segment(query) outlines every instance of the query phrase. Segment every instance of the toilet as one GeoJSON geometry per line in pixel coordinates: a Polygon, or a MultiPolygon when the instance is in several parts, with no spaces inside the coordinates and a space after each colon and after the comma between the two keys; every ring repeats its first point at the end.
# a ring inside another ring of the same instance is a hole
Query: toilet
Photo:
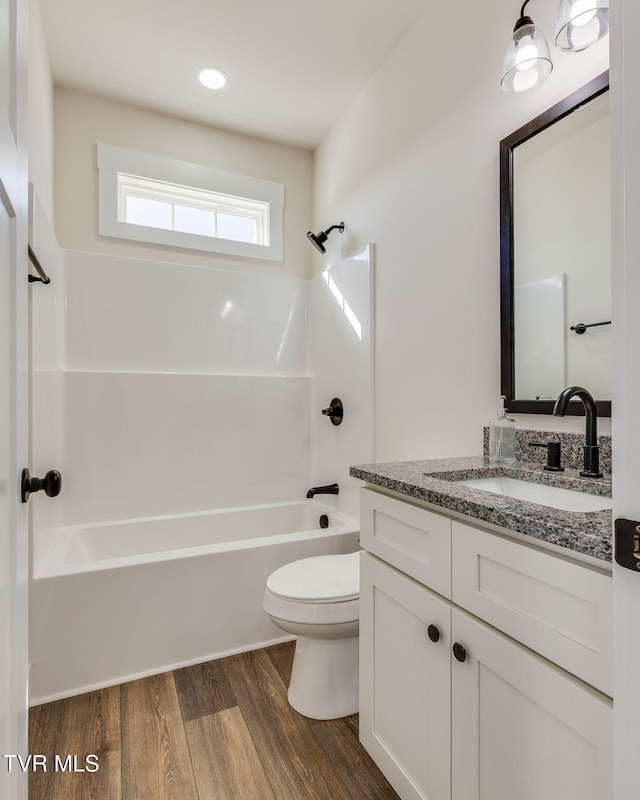
{"type": "Polygon", "coordinates": [[[274,571],[267,580],[263,608],[275,624],[283,630],[297,636],[292,672],[288,692],[288,701],[293,708],[304,716],[321,720],[347,716],[358,712],[359,583],[359,552],[347,554],[315,556],[290,563],[274,571]]]}

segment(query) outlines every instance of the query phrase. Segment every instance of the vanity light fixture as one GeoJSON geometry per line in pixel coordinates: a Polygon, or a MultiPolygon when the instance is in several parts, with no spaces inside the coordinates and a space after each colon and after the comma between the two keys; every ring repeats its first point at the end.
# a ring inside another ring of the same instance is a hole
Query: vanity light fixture
{"type": "Polygon", "coordinates": [[[520,92],[541,84],[550,74],[553,68],[548,45],[544,36],[536,26],[531,18],[524,13],[526,7],[530,0],[525,0],[522,6],[519,18],[515,26],[507,48],[503,63],[501,86],[504,91],[520,92]]]}
{"type": "Polygon", "coordinates": [[[227,76],[219,69],[211,67],[202,67],[197,73],[199,82],[207,88],[216,90],[224,87],[227,83],[227,76]]]}
{"type": "Polygon", "coordinates": [[[585,49],[606,35],[609,29],[609,0],[561,0],[556,21],[556,46],[562,50],[578,52],[585,49]]]}
{"type": "MultiPolygon", "coordinates": [[[[553,68],[548,45],[544,36],[534,24],[532,19],[523,13],[530,0],[525,0],[508,46],[503,63],[501,85],[504,91],[520,92],[541,84],[550,74],[553,68]]],[[[559,49],[569,52],[578,52],[587,48],[605,36],[609,29],[609,0],[561,0],[556,21],[556,33],[555,44],[559,49]]]]}

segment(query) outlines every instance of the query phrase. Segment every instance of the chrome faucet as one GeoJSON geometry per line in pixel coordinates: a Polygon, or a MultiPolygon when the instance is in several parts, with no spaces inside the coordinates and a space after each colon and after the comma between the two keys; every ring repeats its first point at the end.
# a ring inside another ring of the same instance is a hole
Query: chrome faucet
{"type": "Polygon", "coordinates": [[[599,448],[597,444],[597,410],[595,401],[590,392],[582,387],[573,386],[566,389],[558,396],[553,409],[553,414],[557,416],[564,416],[570,399],[575,396],[581,400],[584,406],[586,421],[586,435],[584,451],[584,469],[579,474],[584,477],[600,478],[604,476],[599,468],[599,448]]]}
{"type": "Polygon", "coordinates": [[[334,484],[316,487],[309,489],[306,496],[308,498],[313,498],[317,494],[330,494],[335,495],[339,494],[339,487],[337,483],[334,484]]]}

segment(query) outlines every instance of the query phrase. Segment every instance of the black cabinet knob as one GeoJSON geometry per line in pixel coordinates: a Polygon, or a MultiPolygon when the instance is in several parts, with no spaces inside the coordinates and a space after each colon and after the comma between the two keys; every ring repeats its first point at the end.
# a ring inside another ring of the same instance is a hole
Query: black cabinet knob
{"type": "Polygon", "coordinates": [[[47,472],[43,478],[32,477],[28,469],[24,468],[22,473],[21,486],[21,497],[23,504],[28,501],[30,494],[38,491],[43,490],[48,497],[54,497],[60,494],[62,487],[62,477],[60,472],[56,470],[51,470],[47,472]]]}
{"type": "Polygon", "coordinates": [[[428,627],[427,632],[429,639],[434,643],[439,641],[440,637],[440,632],[437,626],[431,623],[428,627]]]}
{"type": "Polygon", "coordinates": [[[453,654],[456,659],[457,660],[462,663],[466,660],[466,649],[458,642],[453,643],[453,654]]]}

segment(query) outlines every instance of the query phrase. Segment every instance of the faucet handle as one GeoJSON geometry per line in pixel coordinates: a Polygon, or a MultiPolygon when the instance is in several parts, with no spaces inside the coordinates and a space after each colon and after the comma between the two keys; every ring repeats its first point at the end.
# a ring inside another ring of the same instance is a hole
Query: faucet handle
{"type": "Polygon", "coordinates": [[[340,425],[343,419],[344,411],[343,404],[339,398],[332,398],[330,406],[322,410],[322,414],[329,417],[333,425],[340,425]]]}
{"type": "Polygon", "coordinates": [[[561,442],[555,442],[542,443],[538,442],[528,442],[529,446],[538,447],[543,447],[547,448],[547,464],[544,468],[545,471],[559,472],[564,471],[564,467],[561,464],[561,442]]]}

